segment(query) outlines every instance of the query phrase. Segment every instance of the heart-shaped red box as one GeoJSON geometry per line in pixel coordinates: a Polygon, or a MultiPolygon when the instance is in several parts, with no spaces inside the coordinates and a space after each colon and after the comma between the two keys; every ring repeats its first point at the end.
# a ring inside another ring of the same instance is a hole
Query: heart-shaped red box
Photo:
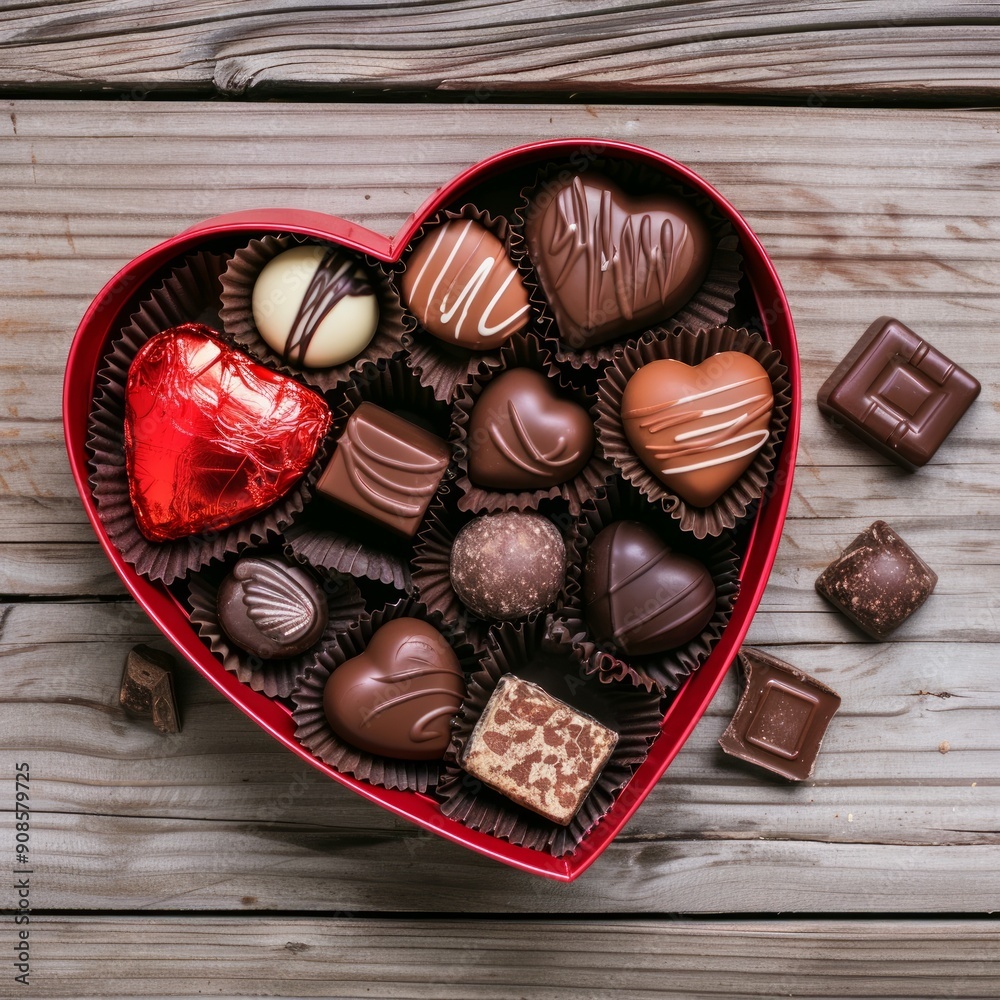
{"type": "Polygon", "coordinates": [[[772,262],[748,224],[720,194],[690,169],[660,153],[627,143],[584,139],[560,139],[532,143],[501,152],[473,166],[434,193],[407,221],[397,235],[391,239],[339,218],[293,209],[253,210],[212,218],[147,251],[123,268],[99,293],[81,321],[68,357],[63,400],[64,429],[72,471],[85,508],[101,544],[126,587],[180,653],[242,711],[298,756],[364,797],[434,833],[524,871],[569,883],[583,873],[614,839],[678,753],[715,694],[744,637],[763,594],[778,546],[790,494],[798,437],[801,396],[796,338],[787,302],[772,262]],[[463,203],[533,175],[534,169],[552,160],[599,157],[635,162],[657,170],[710,199],[739,235],[745,272],[768,340],[782,352],[793,394],[790,418],[770,486],[755,514],[740,571],[741,588],[729,624],[708,660],[687,680],[667,710],[660,735],[615,804],[572,853],[558,858],[480,833],[443,816],[432,796],[375,787],[333,770],[296,741],[289,709],[237,681],[201,642],[182,604],[165,588],[138,576],[110,541],[99,518],[88,481],[87,426],[94,395],[96,375],[112,339],[125,320],[138,292],[168,262],[222,236],[233,239],[268,233],[293,233],[337,243],[387,262],[397,260],[422,222],[441,209],[463,203]]]}

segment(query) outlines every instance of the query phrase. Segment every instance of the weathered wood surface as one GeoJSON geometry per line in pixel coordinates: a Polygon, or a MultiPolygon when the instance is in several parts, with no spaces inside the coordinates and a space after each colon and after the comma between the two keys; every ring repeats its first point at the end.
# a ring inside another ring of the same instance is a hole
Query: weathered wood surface
{"type": "Polygon", "coordinates": [[[23,91],[110,90],[138,94],[161,89],[230,95],[408,91],[466,91],[474,100],[514,93],[633,93],[792,98],[816,107],[843,100],[994,101],[1000,90],[1000,5],[982,0],[893,0],[875,3],[853,0],[743,3],[738,0],[655,0],[648,2],[601,0],[517,0],[499,5],[477,0],[361,5],[237,0],[142,2],[88,0],[81,2],[0,5],[0,86],[23,91]]]}
{"type": "Polygon", "coordinates": [[[984,998],[1000,993],[1000,970],[996,960],[1000,928],[987,921],[770,921],[550,921],[368,920],[361,922],[343,918],[95,917],[41,919],[33,930],[39,951],[30,989],[17,993],[0,980],[0,995],[139,997],[285,995],[291,985],[297,996],[341,998],[406,998],[410,1000],[467,1000],[471,992],[480,1000],[528,997],[549,1000],[633,1000],[640,995],[689,1000],[790,996],[824,1000],[851,996],[853,1000],[872,998],[984,998]]]}
{"type": "MultiPolygon", "coordinates": [[[[10,595],[0,618],[0,774],[28,758],[34,778],[33,855],[42,873],[33,903],[39,908],[547,912],[995,910],[1000,907],[1000,882],[995,863],[1000,795],[998,559],[998,359],[993,344],[1000,294],[996,249],[1000,226],[996,157],[1000,121],[990,113],[687,107],[425,107],[366,106],[12,102],[2,107],[0,238],[0,351],[0,594],[10,595]],[[168,740],[126,721],[115,706],[122,660],[128,647],[156,633],[123,592],[85,523],[62,452],[58,402],[65,351],[85,304],[127,259],[204,216],[243,207],[285,204],[337,213],[389,234],[436,185],[487,153],[554,133],[628,138],[668,152],[700,171],[742,209],[776,260],[795,316],[803,358],[803,440],[791,513],[778,563],[750,637],[827,680],[845,697],[812,782],[792,789],[723,757],[715,744],[736,701],[730,677],[694,737],[620,839],[578,884],[565,888],[520,875],[426,835],[343,792],[280,748],[193,675],[179,689],[185,731],[168,740]],[[823,423],[810,400],[824,377],[872,317],[896,313],[983,379],[985,393],[929,468],[908,477],[823,423]],[[875,517],[888,518],[941,575],[938,591],[891,645],[868,644],[812,592],[813,579],[840,547],[875,517]]],[[[10,830],[10,797],[0,793],[0,843],[10,830]]]]}

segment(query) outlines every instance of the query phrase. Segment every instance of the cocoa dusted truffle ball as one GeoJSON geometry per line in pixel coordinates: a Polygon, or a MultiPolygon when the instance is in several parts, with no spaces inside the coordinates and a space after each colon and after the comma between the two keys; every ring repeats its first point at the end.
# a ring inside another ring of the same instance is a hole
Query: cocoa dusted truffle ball
{"type": "Polygon", "coordinates": [[[523,618],[546,608],[554,602],[563,584],[566,571],[566,548],[561,534],[551,521],[541,515],[507,512],[479,517],[466,524],[457,534],[452,547],[450,570],[452,586],[462,603],[479,617],[490,620],[511,621],[523,618]]]}

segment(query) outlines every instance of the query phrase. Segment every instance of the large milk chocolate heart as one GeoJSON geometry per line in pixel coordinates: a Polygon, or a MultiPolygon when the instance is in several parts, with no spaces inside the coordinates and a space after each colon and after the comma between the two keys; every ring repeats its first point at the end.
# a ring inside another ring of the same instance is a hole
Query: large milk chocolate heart
{"type": "Polygon", "coordinates": [[[779,539],[791,490],[801,402],[796,344],[788,306],[773,266],[744,220],[710,185],[684,166],[656,152],[609,140],[548,140],[501,152],[440,187],[392,238],[363,229],[355,223],[312,212],[285,209],[249,211],[209,220],[147,251],[112,278],[91,304],[79,327],[68,358],[64,399],[64,427],[71,467],[84,506],[107,556],[125,585],[179,651],[211,683],[294,754],[329,778],[436,834],[528,872],[567,882],[579,877],[610,844],[659,779],[704,712],[730,666],[762,596],[779,539]],[[108,537],[88,481],[87,427],[94,397],[96,376],[111,343],[134,309],[134,294],[180,257],[226,242],[235,248],[265,233],[290,233],[339,245],[395,263],[425,222],[447,207],[504,196],[516,200],[524,175],[554,161],[564,162],[592,154],[596,146],[603,157],[640,164],[712,201],[720,216],[729,221],[739,238],[752,294],[765,305],[765,334],[788,366],[792,395],[791,415],[769,493],[757,510],[741,566],[741,589],[729,624],[707,661],[681,687],[668,707],[661,734],[615,803],[573,852],[558,858],[485,835],[443,815],[438,804],[426,795],[380,788],[334,770],[296,740],[294,723],[285,705],[243,685],[216,660],[192,627],[186,608],[168,589],[139,576],[108,537]]]}
{"type": "Polygon", "coordinates": [[[209,530],[229,527],[269,507],[287,493],[308,468],[332,422],[329,408],[320,396],[291,379],[255,363],[215,338],[210,328],[192,323],[153,336],[138,352],[129,370],[125,399],[125,446],[130,495],[139,528],[152,541],[166,541],[209,530]]]}
{"type": "Polygon", "coordinates": [[[621,413],[626,435],[642,462],[669,488],[695,506],[708,506],[718,499],[745,471],[768,438],[773,395],[770,379],[762,366],[747,354],[731,351],[713,355],[694,367],[669,359],[654,361],[642,367],[629,379],[623,395],[621,413]]]}
{"type": "Polygon", "coordinates": [[[362,653],[335,668],[324,688],[324,711],[333,731],[348,743],[371,754],[409,760],[435,760],[441,758],[451,739],[450,720],[459,710],[465,693],[464,677],[456,653],[437,630],[422,620],[406,617],[391,620],[380,627],[362,653]]]}
{"type": "Polygon", "coordinates": [[[604,177],[586,173],[567,179],[541,194],[526,212],[525,235],[530,256],[555,317],[560,337],[573,348],[591,347],[667,320],[694,295],[708,272],[712,249],[709,229],[697,211],[685,200],[662,196],[629,197],[604,177]]]}
{"type": "Polygon", "coordinates": [[[470,480],[477,485],[502,490],[532,489],[556,486],[573,478],[589,462],[594,446],[594,426],[587,412],[577,404],[557,397],[551,380],[535,370],[520,368],[505,371],[487,384],[472,408],[468,426],[468,470],[470,480]]]}

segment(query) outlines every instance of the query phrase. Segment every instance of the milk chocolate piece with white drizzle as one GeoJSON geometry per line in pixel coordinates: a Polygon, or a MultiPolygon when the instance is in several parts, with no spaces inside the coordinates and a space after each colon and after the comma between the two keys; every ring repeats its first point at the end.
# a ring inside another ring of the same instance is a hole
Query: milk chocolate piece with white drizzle
{"type": "Polygon", "coordinates": [[[343,363],[355,357],[369,344],[377,329],[379,310],[368,271],[344,250],[319,245],[306,245],[281,252],[266,264],[257,278],[252,293],[252,308],[255,324],[262,338],[288,364],[300,368],[323,368],[343,363]]]}
{"type": "Polygon", "coordinates": [[[450,453],[448,445],[438,437],[399,416],[365,400],[352,412],[338,442],[332,458],[315,485],[320,494],[406,537],[412,537],[416,532],[448,466],[450,453]]]}
{"type": "Polygon", "coordinates": [[[381,625],[362,653],[337,667],[326,682],[323,700],[324,712],[331,727],[338,736],[359,749],[375,755],[409,760],[433,760],[441,757],[450,742],[450,720],[458,711],[465,694],[465,681],[457,655],[444,637],[426,621],[404,616],[381,625]]]}
{"type": "Polygon", "coordinates": [[[551,381],[535,370],[518,368],[504,372],[489,382],[472,408],[468,428],[468,469],[470,481],[480,486],[504,490],[545,488],[558,485],[575,477],[590,459],[594,446],[594,426],[587,412],[576,403],[557,397],[551,381]]]}
{"type": "Polygon", "coordinates": [[[621,415],[628,440],[645,466],[670,489],[695,506],[707,506],[715,502],[746,470],[768,438],[774,391],[767,373],[757,361],[742,352],[730,351],[713,355],[694,367],[669,359],[653,361],[639,369],[628,382],[623,393],[621,415]]]}
{"type": "Polygon", "coordinates": [[[405,302],[426,330],[443,341],[476,351],[495,350],[512,335],[525,327],[530,318],[527,292],[500,239],[475,220],[461,219],[447,222],[435,228],[419,242],[407,260],[401,283],[405,302]]]}
{"type": "Polygon", "coordinates": [[[696,208],[681,199],[660,195],[629,197],[608,179],[590,171],[545,188],[526,210],[525,233],[529,253],[555,317],[560,339],[573,348],[592,347],[659,323],[673,315],[693,296],[705,279],[711,258],[711,233],[696,208]]]}

